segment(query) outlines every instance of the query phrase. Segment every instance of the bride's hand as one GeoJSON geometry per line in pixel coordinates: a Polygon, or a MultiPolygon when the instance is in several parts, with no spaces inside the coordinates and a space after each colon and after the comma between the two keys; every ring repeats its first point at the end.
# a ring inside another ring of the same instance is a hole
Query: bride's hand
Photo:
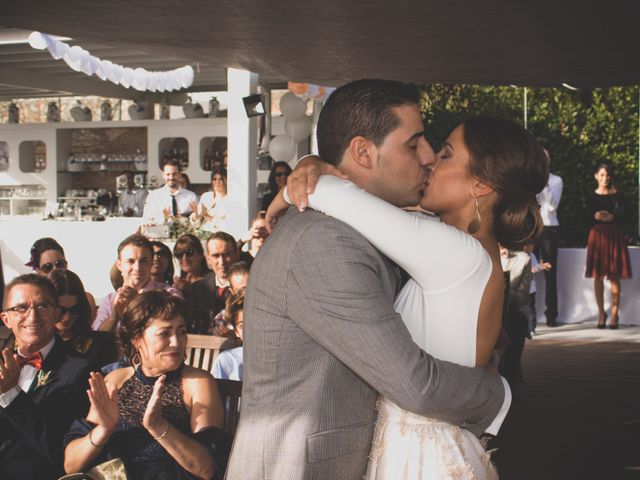
{"type": "Polygon", "coordinates": [[[266,227],[270,235],[272,233],[279,218],[286,212],[290,205],[285,201],[284,196],[284,188],[282,188],[270,204],[267,210],[265,217],[266,227]]]}
{"type": "Polygon", "coordinates": [[[300,211],[304,211],[308,204],[308,196],[314,192],[318,180],[321,175],[333,175],[347,180],[347,176],[335,166],[324,161],[320,157],[313,155],[309,155],[301,159],[287,179],[287,191],[293,205],[297,207],[300,211]]]}

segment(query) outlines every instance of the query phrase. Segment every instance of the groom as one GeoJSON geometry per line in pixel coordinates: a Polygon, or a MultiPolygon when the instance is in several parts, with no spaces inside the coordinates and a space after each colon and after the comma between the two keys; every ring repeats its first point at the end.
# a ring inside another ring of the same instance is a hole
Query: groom
{"type": "MultiPolygon", "coordinates": [[[[227,473],[227,479],[361,479],[366,470],[375,419],[375,400],[380,393],[406,410],[460,425],[480,436],[493,422],[491,433],[496,433],[510,403],[499,375],[434,359],[414,344],[399,315],[393,309],[394,298],[401,287],[398,268],[348,225],[313,211],[301,213],[291,209],[280,221],[253,264],[245,302],[244,359],[245,363],[242,412],[227,473]]],[[[317,130],[319,153],[327,161],[339,166],[357,186],[401,208],[419,203],[435,154],[423,135],[417,87],[392,81],[360,80],[339,88],[331,95],[321,113],[317,130]]]]}

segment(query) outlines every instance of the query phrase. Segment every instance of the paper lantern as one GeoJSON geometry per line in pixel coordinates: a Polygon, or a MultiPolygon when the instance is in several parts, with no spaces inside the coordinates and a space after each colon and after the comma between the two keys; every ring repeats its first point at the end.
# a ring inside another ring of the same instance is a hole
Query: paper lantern
{"type": "Polygon", "coordinates": [[[285,130],[288,135],[297,143],[302,141],[309,137],[311,133],[312,123],[312,119],[306,116],[296,121],[285,120],[285,130]]]}
{"type": "Polygon", "coordinates": [[[280,101],[280,109],[282,114],[287,120],[294,121],[298,120],[304,117],[306,110],[306,102],[301,99],[291,92],[286,92],[283,96],[280,101]]]}
{"type": "Polygon", "coordinates": [[[289,135],[278,135],[272,139],[269,145],[269,155],[276,161],[283,161],[287,162],[292,159],[296,152],[294,141],[289,135]]]}

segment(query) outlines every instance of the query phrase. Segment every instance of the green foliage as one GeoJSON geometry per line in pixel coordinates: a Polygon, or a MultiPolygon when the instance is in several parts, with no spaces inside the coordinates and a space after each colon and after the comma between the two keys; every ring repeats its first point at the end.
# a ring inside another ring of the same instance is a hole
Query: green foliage
{"type": "MultiPolygon", "coordinates": [[[[585,215],[586,197],[596,186],[593,174],[598,163],[607,162],[613,166],[615,174],[615,185],[624,196],[630,213],[627,234],[635,237],[638,232],[638,118],[639,86],[575,91],[547,88],[527,88],[528,128],[550,153],[552,171],[564,179],[564,191],[559,211],[561,246],[585,246],[589,220],[585,215]]],[[[450,132],[467,116],[490,115],[509,119],[524,126],[524,88],[468,85],[427,85],[422,89],[422,108],[426,136],[437,151],[450,132]]]]}
{"type": "Polygon", "coordinates": [[[197,226],[192,224],[187,217],[174,217],[169,229],[170,239],[173,241],[177,241],[182,236],[186,234],[191,234],[202,240],[207,239],[211,233],[211,232],[198,228],[199,224],[197,226]]]}

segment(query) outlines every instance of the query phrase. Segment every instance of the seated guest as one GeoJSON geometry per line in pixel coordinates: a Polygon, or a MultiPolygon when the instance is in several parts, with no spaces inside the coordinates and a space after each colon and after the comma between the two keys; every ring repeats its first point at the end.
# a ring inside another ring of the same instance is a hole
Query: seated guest
{"type": "Polygon", "coordinates": [[[264,195],[262,202],[262,210],[267,210],[269,206],[280,190],[286,186],[288,176],[291,174],[292,170],[288,163],[283,161],[278,161],[273,164],[268,178],[269,192],[264,195]]]}
{"type": "MultiPolygon", "coordinates": [[[[44,237],[35,241],[30,250],[30,259],[25,265],[31,267],[37,274],[45,276],[53,270],[66,270],[68,265],[63,248],[55,239],[48,237],[44,237]]],[[[87,301],[89,302],[91,314],[90,318],[92,322],[96,315],[96,302],[94,297],[91,293],[86,292],[87,301]]]]}
{"type": "Polygon", "coordinates": [[[212,273],[191,285],[190,301],[194,316],[194,324],[189,330],[193,333],[208,333],[211,321],[215,314],[224,308],[226,298],[229,293],[229,267],[238,260],[239,252],[234,237],[225,232],[216,232],[209,237],[206,244],[207,251],[206,256],[207,262],[212,273]]]}
{"type": "Polygon", "coordinates": [[[62,342],[54,337],[54,326],[58,319],[60,311],[56,302],[57,296],[54,287],[47,278],[32,274],[17,276],[6,287],[1,316],[3,322],[12,332],[8,348],[2,350],[0,360],[0,479],[5,480],[36,479],[40,480],[57,479],[62,473],[63,458],[62,441],[74,418],[87,412],[88,402],[86,397],[87,381],[90,370],[89,362],[68,353],[62,342]]]}
{"type": "MultiPolygon", "coordinates": [[[[232,294],[235,294],[246,287],[249,276],[249,267],[246,262],[240,261],[233,264],[229,269],[229,278],[230,290],[232,294]]],[[[220,336],[234,336],[233,331],[233,327],[229,321],[229,317],[226,313],[226,306],[225,309],[221,310],[214,318],[210,325],[209,334],[220,336]]]]}
{"type": "Polygon", "coordinates": [[[210,373],[184,365],[187,337],[185,320],[188,316],[188,306],[184,300],[162,291],[149,291],[136,296],[125,309],[119,334],[131,366],[114,370],[104,378],[98,373],[91,373],[89,397],[92,406],[86,418],[75,422],[65,438],[65,470],[69,473],[81,472],[112,458],[120,458],[124,462],[129,479],[166,479],[212,478],[217,470],[219,475],[223,473],[230,446],[224,432],[219,429],[223,423],[223,409],[215,381],[210,373]]]}
{"type": "MultiPolygon", "coordinates": [[[[151,279],[159,283],[165,283],[172,286],[174,276],[174,269],[171,250],[163,243],[159,241],[150,241],[153,248],[153,258],[151,266],[151,279]]],[[[113,288],[116,290],[122,286],[123,282],[122,274],[117,266],[117,262],[114,262],[111,268],[110,277],[113,288]]]]}
{"type": "Polygon", "coordinates": [[[178,260],[180,268],[180,274],[174,278],[173,286],[181,290],[187,298],[190,291],[191,285],[195,282],[204,278],[211,273],[207,265],[201,241],[192,234],[185,234],[178,239],[174,247],[173,255],[178,260]]]}
{"type": "Polygon", "coordinates": [[[48,276],[55,288],[60,312],[59,318],[55,325],[57,335],[70,350],[74,351],[87,360],[95,367],[100,367],[117,360],[118,356],[114,335],[108,332],[96,332],[91,330],[90,311],[89,305],[86,299],[84,287],[79,277],[71,271],[52,270],[48,276]]]}
{"type": "Polygon", "coordinates": [[[247,262],[250,266],[252,262],[264,244],[265,241],[269,235],[266,225],[266,211],[259,211],[256,215],[252,222],[251,227],[248,233],[248,239],[239,241],[239,247],[241,247],[245,244],[249,243],[249,248],[247,252],[241,252],[240,259],[247,262]]]}
{"type": "Polygon", "coordinates": [[[247,263],[243,261],[239,261],[231,265],[229,269],[229,280],[230,288],[232,293],[236,293],[240,290],[246,288],[249,276],[250,269],[247,263]]]}
{"type": "Polygon", "coordinates": [[[151,269],[151,277],[154,281],[171,285],[174,278],[174,269],[172,253],[168,246],[159,241],[151,241],[153,249],[153,259],[151,269]]]}
{"type": "Polygon", "coordinates": [[[118,257],[116,264],[123,277],[123,286],[106,296],[101,303],[95,320],[92,325],[92,329],[101,331],[114,332],[122,317],[123,310],[130,301],[142,291],[153,290],[166,290],[173,294],[181,296],[180,292],[172,286],[151,280],[151,271],[153,248],[149,240],[142,235],[134,234],[124,239],[118,246],[118,257]]]}
{"type": "MultiPolygon", "coordinates": [[[[243,355],[243,346],[231,349],[222,351],[217,357],[213,367],[212,374],[216,378],[242,381],[243,355]]],[[[243,311],[245,291],[242,289],[233,294],[227,299],[225,311],[225,315],[229,323],[233,328],[233,332],[236,338],[243,341],[243,311]]]]}

